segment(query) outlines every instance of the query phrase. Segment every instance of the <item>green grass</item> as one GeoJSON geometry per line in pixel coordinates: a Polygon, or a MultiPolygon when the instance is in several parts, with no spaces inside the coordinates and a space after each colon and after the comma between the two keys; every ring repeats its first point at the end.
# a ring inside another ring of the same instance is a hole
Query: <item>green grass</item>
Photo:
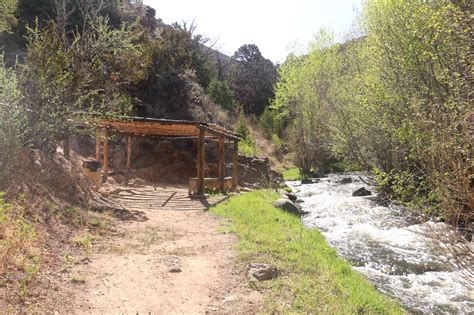
{"type": "Polygon", "coordinates": [[[278,278],[270,281],[251,283],[253,287],[267,291],[263,313],[271,313],[377,314],[400,314],[405,313],[397,303],[379,292],[360,274],[352,270],[350,265],[336,254],[335,250],[328,245],[324,237],[316,230],[305,229],[299,218],[272,207],[271,202],[279,197],[275,192],[260,190],[233,197],[221,204],[211,209],[213,213],[231,219],[231,225],[227,229],[239,237],[238,247],[243,263],[256,262],[269,263],[277,267],[282,273],[278,278]]]}
{"type": "Polygon", "coordinates": [[[298,168],[296,167],[292,167],[292,168],[285,170],[282,172],[283,178],[286,181],[290,181],[301,180],[302,178],[298,168]]]}

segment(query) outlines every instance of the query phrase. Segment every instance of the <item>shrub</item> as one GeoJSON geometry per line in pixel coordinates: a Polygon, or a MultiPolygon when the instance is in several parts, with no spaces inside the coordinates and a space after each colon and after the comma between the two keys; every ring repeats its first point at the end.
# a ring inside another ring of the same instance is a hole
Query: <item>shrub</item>
{"type": "Polygon", "coordinates": [[[207,89],[207,93],[211,98],[214,102],[220,105],[224,108],[230,110],[234,108],[235,106],[234,94],[226,82],[221,80],[213,79],[209,84],[207,89]]]}

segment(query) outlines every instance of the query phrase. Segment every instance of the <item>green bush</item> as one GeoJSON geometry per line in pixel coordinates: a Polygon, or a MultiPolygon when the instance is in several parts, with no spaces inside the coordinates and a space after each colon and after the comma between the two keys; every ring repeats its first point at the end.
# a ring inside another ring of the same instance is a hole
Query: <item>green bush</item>
{"type": "Polygon", "coordinates": [[[258,149],[254,138],[252,135],[250,130],[247,125],[246,119],[241,111],[240,113],[238,123],[236,129],[235,128],[236,133],[240,135],[242,139],[239,143],[239,153],[247,156],[251,156],[258,155],[258,149]]]}
{"type": "Polygon", "coordinates": [[[282,134],[284,127],[283,121],[278,116],[279,112],[267,107],[264,111],[260,116],[259,118],[259,122],[258,122],[263,131],[266,133],[267,137],[274,135],[274,134],[278,136],[282,134]]]}
{"type": "Polygon", "coordinates": [[[207,93],[211,98],[214,102],[220,105],[224,108],[230,110],[234,108],[235,106],[234,94],[233,92],[225,81],[218,80],[216,79],[212,79],[207,88],[207,93]]]}
{"type": "Polygon", "coordinates": [[[302,178],[302,176],[298,168],[296,167],[292,167],[292,168],[284,170],[282,173],[283,179],[286,181],[292,181],[301,180],[302,178]]]}
{"type": "Polygon", "coordinates": [[[278,154],[282,154],[284,150],[285,146],[283,141],[279,138],[277,134],[272,134],[271,139],[271,141],[275,148],[276,153],[278,154]]]}

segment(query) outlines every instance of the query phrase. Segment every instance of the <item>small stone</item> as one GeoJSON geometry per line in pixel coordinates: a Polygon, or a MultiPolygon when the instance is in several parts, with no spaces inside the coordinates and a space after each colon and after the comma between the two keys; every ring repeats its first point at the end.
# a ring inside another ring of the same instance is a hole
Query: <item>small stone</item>
{"type": "Polygon", "coordinates": [[[276,268],[269,264],[257,263],[250,263],[249,266],[248,273],[248,277],[252,279],[252,280],[256,280],[260,281],[269,280],[276,278],[278,275],[278,271],[276,268]]]}

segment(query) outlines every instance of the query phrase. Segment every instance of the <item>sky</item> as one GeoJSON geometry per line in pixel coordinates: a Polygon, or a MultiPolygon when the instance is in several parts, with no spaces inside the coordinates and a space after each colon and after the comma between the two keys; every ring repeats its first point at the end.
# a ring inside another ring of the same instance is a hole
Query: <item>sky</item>
{"type": "Polygon", "coordinates": [[[193,21],[197,26],[196,33],[202,34],[215,42],[215,48],[228,55],[232,55],[242,44],[257,44],[263,56],[275,62],[283,62],[290,52],[303,53],[319,29],[323,27],[332,31],[338,41],[342,41],[345,33],[349,30],[357,14],[361,9],[362,0],[237,0],[231,1],[215,0],[143,0],[144,4],[155,8],[157,18],[161,18],[167,24],[186,21],[189,23],[193,21]]]}

